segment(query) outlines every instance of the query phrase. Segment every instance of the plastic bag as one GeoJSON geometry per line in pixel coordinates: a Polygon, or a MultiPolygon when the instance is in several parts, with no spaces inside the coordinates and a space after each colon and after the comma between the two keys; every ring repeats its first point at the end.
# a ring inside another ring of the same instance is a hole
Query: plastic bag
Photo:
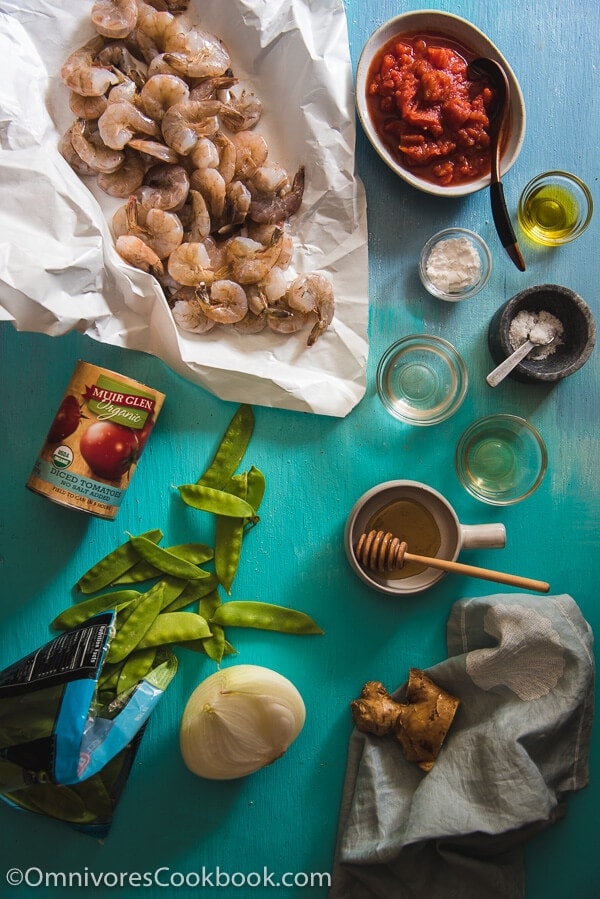
{"type": "Polygon", "coordinates": [[[99,838],[106,836],[149,717],[177,670],[177,659],[168,648],[159,648],[146,666],[146,672],[119,692],[117,686],[119,672],[104,663],[114,630],[115,612],[100,614],[52,640],[36,651],[0,672],[0,797],[14,807],[58,819],[99,838]]]}

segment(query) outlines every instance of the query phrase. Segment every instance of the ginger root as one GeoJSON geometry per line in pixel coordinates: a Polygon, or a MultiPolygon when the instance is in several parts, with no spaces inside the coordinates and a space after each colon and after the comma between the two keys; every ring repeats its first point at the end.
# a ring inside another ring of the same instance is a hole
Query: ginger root
{"type": "Polygon", "coordinates": [[[358,730],[380,736],[389,734],[399,742],[407,760],[415,762],[426,772],[431,770],[437,758],[460,703],[459,699],[437,686],[421,669],[411,668],[409,674],[405,703],[398,702],[390,696],[381,682],[372,681],[365,684],[358,699],[352,701],[350,705],[354,724],[358,730]]]}

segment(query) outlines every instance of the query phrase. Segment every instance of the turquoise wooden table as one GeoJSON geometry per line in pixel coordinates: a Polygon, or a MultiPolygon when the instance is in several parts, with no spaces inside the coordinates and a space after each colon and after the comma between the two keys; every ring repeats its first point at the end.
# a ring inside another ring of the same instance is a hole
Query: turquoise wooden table
{"type": "MultiPolygon", "coordinates": [[[[150,721],[107,841],[103,845],[52,821],[0,807],[0,896],[78,895],[165,895],[161,879],[174,875],[169,895],[271,896],[278,888],[180,886],[189,872],[293,872],[285,896],[326,896],[326,874],[332,870],[337,822],[351,723],[348,706],[366,680],[380,679],[391,689],[405,682],[410,666],[426,668],[446,658],[445,627],[450,608],[458,598],[496,592],[483,582],[452,574],[418,598],[398,601],[369,590],[350,570],[343,549],[343,524],[356,498],[378,482],[396,478],[419,479],[445,494],[464,523],[502,520],[507,530],[507,548],[464,553],[465,560],[549,580],[552,593],[570,593],[595,631],[600,627],[598,502],[600,497],[598,424],[600,360],[597,350],[582,370],[554,387],[523,386],[509,379],[493,391],[484,382],[492,364],[485,340],[488,322],[498,305],[527,285],[552,282],[576,289],[599,317],[598,212],[586,234],[557,252],[525,246],[527,272],[518,273],[496,240],[486,191],[456,201],[439,201],[410,189],[385,167],[357,125],[357,166],[368,200],[370,340],[366,395],[345,419],[254,406],[256,426],[246,459],[266,473],[267,489],[259,526],[249,535],[235,589],[238,598],[260,599],[302,609],[317,618],[326,635],[302,638],[248,631],[237,633],[235,662],[267,665],[287,676],[299,688],[307,707],[307,722],[298,740],[278,763],[246,779],[221,783],[197,779],[183,766],[178,747],[178,725],[187,696],[215,667],[209,660],[180,650],[180,670],[150,721]],[[548,445],[549,471],[539,490],[523,503],[497,510],[471,499],[456,480],[452,456],[458,436],[472,419],[498,410],[524,416],[538,428],[548,445]],[[375,369],[383,350],[399,336],[421,332],[442,335],[455,345],[467,362],[471,387],[457,415],[433,428],[409,428],[388,415],[375,395],[375,369]],[[495,268],[482,294],[461,304],[443,304],[423,293],[415,266],[421,245],[435,230],[459,224],[481,233],[492,249],[495,268]],[[104,886],[57,888],[53,873],[107,874],[104,886]],[[163,872],[151,887],[115,886],[123,872],[156,872],[163,872]],[[19,886],[9,871],[27,872],[19,886]]],[[[20,332],[4,322],[0,329],[2,386],[1,422],[2,443],[0,669],[47,641],[49,620],[70,601],[75,579],[130,532],[161,526],[172,543],[189,539],[189,522],[175,506],[172,487],[201,475],[236,407],[174,373],[153,356],[96,342],[75,332],[59,337],[20,332]],[[79,358],[122,372],[166,393],[167,401],[115,524],[52,505],[24,488],[48,422],[40,410],[54,410],[79,358]]],[[[458,13],[482,29],[506,55],[521,83],[527,110],[527,134],[520,158],[505,179],[506,201],[513,212],[521,188],[537,172],[555,167],[574,171],[590,185],[599,209],[598,174],[600,8],[595,0],[535,0],[530,4],[432,1],[429,7],[458,13]]],[[[599,870],[597,844],[599,742],[593,735],[590,786],[569,798],[567,816],[526,846],[527,899],[589,899],[596,894],[599,870]]],[[[345,0],[351,56],[354,69],[363,43],[377,26],[400,11],[420,8],[417,2],[345,0]]]]}

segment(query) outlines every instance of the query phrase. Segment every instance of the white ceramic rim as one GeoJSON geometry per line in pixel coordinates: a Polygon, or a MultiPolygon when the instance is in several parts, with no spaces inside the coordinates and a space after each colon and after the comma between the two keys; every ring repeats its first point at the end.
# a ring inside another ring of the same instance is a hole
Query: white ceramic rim
{"type": "Polygon", "coordinates": [[[418,267],[420,278],[425,289],[433,296],[447,302],[458,302],[471,298],[483,290],[490,278],[492,270],[492,257],[488,245],[480,235],[468,229],[457,227],[449,227],[438,232],[430,237],[423,247],[419,258],[418,267]],[[427,259],[435,244],[444,239],[465,236],[472,241],[479,250],[482,260],[482,277],[470,288],[460,293],[447,293],[437,288],[427,277],[425,269],[427,259]]]}
{"type": "Polygon", "coordinates": [[[369,38],[365,44],[358,60],[355,83],[355,100],[358,116],[364,131],[375,150],[388,167],[410,185],[423,192],[442,197],[459,197],[474,193],[490,185],[490,175],[465,184],[442,187],[414,176],[396,162],[389,151],[382,145],[370,120],[365,95],[365,86],[374,53],[396,34],[408,33],[420,30],[429,30],[444,34],[462,44],[478,56],[488,56],[499,62],[505,70],[510,87],[512,130],[507,148],[500,161],[501,176],[507,173],[517,160],[524,140],[526,127],[526,111],[522,92],[518,81],[510,65],[495,44],[479,29],[469,21],[455,14],[432,9],[425,9],[405,13],[391,19],[380,26],[369,38]],[[515,124],[521,117],[521,128],[517,131],[515,124]]]}

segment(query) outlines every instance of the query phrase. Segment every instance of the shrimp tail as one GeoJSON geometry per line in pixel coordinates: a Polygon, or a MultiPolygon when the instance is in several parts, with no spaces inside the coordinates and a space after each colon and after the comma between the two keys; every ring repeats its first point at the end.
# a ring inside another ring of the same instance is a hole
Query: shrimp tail
{"type": "Polygon", "coordinates": [[[255,222],[261,224],[272,224],[286,220],[296,213],[302,204],[305,182],[305,167],[301,166],[296,173],[293,180],[291,191],[283,196],[263,196],[255,194],[250,205],[248,215],[255,222]]]}

